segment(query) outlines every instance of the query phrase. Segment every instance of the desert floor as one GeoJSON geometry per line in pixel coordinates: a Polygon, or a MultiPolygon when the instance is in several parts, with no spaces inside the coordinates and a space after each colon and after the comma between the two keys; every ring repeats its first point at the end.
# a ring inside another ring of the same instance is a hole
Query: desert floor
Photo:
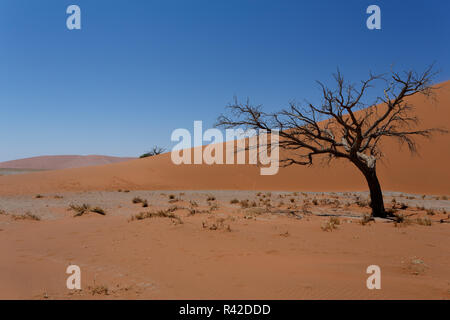
{"type": "Polygon", "coordinates": [[[366,221],[363,216],[369,213],[366,193],[326,193],[223,191],[137,191],[119,190],[115,192],[93,192],[8,196],[0,196],[0,299],[307,299],[450,299],[449,201],[446,196],[438,196],[385,193],[386,207],[394,207],[402,218],[397,222],[385,219],[366,221]],[[81,268],[82,290],[66,289],[66,267],[73,264],[81,268]],[[368,265],[378,265],[381,269],[381,290],[369,290],[366,286],[368,265]]]}

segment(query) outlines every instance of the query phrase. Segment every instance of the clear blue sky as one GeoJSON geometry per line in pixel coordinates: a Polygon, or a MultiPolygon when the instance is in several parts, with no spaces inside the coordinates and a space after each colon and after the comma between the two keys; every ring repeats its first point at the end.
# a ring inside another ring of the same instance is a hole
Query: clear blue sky
{"type": "Polygon", "coordinates": [[[450,1],[402,1],[398,0],[384,1],[303,1],[221,0],[159,1],[139,0],[117,1],[89,0],[0,0],[0,161],[39,155],[58,154],[101,154],[121,156],[138,156],[154,144],[171,147],[170,134],[176,128],[192,128],[193,120],[204,120],[204,127],[211,127],[222,110],[236,95],[272,109],[285,106],[292,99],[316,99],[319,94],[314,80],[327,80],[337,67],[351,80],[357,81],[365,77],[370,69],[376,72],[388,71],[392,63],[398,68],[423,68],[434,60],[442,71],[436,80],[442,81],[450,79],[450,18],[450,1]],[[82,30],[69,31],[66,27],[66,7],[75,3],[81,7],[82,30]],[[366,7],[374,3],[381,7],[382,29],[370,31],[366,27],[366,7]]]}

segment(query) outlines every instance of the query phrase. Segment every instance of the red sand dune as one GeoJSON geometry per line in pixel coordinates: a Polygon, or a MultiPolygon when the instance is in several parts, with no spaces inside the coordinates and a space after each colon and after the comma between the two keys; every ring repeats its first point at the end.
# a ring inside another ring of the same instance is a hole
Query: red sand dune
{"type": "MultiPolygon", "coordinates": [[[[249,165],[173,165],[169,153],[153,157],[95,167],[78,168],[11,176],[0,177],[0,194],[24,194],[71,191],[131,189],[136,190],[215,190],[225,189],[248,190],[345,191],[356,190],[368,190],[364,178],[351,164],[343,161],[335,161],[329,166],[323,166],[318,163],[312,167],[294,166],[280,169],[279,173],[273,176],[260,176],[258,167],[249,165]]],[[[382,162],[378,162],[378,170],[383,190],[431,194],[448,194],[450,189],[450,134],[434,136],[432,140],[420,139],[419,156],[411,156],[406,147],[400,148],[397,142],[387,139],[384,148],[385,157],[382,162]]],[[[440,85],[441,89],[437,93],[437,101],[433,102],[421,96],[414,96],[409,100],[417,107],[416,114],[421,120],[420,127],[438,127],[450,129],[450,80],[440,85]]]]}
{"type": "Polygon", "coordinates": [[[0,162],[0,168],[13,169],[23,169],[46,170],[52,170],[93,166],[102,165],[121,162],[136,159],[134,158],[129,158],[94,155],[83,156],[77,155],[56,155],[54,156],[43,156],[13,160],[12,161],[0,162]]]}

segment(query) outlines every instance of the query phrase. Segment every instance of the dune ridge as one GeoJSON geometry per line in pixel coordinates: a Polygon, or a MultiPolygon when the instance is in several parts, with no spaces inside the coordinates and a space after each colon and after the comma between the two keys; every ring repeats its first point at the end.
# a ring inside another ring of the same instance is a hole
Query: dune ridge
{"type": "Polygon", "coordinates": [[[9,169],[22,169],[45,170],[52,170],[83,167],[101,165],[126,161],[136,159],[129,157],[118,157],[98,155],[89,155],[85,156],[77,155],[54,155],[52,156],[40,156],[1,162],[0,163],[0,168],[9,169]]]}

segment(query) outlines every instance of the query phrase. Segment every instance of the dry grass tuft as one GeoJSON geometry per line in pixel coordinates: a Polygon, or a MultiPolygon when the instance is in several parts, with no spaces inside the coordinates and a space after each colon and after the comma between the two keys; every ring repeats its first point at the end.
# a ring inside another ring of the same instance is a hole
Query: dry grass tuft
{"type": "Polygon", "coordinates": [[[102,215],[106,215],[106,211],[99,207],[94,207],[92,208],[89,204],[85,204],[79,205],[72,204],[69,206],[69,210],[75,211],[74,217],[76,217],[81,216],[90,212],[95,213],[102,215]]]}
{"type": "Polygon", "coordinates": [[[102,208],[98,207],[95,207],[91,209],[90,212],[96,213],[102,215],[106,215],[106,213],[102,208]]]}
{"type": "Polygon", "coordinates": [[[429,218],[425,217],[426,218],[417,218],[416,221],[417,224],[425,226],[431,226],[432,224],[431,220],[429,218]]]}
{"type": "Polygon", "coordinates": [[[407,262],[405,268],[409,273],[416,275],[420,275],[425,273],[428,267],[424,262],[424,261],[415,257],[414,257],[407,262]]]}
{"type": "Polygon", "coordinates": [[[369,214],[364,214],[362,218],[359,222],[360,224],[364,226],[368,224],[370,224],[370,222],[375,222],[375,219],[369,214]]]}
{"type": "Polygon", "coordinates": [[[203,229],[214,230],[225,230],[229,232],[232,232],[231,227],[229,224],[225,224],[225,219],[223,218],[217,218],[215,222],[209,225],[207,222],[203,221],[202,224],[203,229]]]}
{"type": "Polygon", "coordinates": [[[191,206],[194,207],[198,207],[198,203],[195,201],[191,200],[190,203],[191,206]]]}
{"type": "Polygon", "coordinates": [[[109,295],[109,290],[107,286],[105,285],[98,285],[93,287],[89,286],[88,289],[88,291],[93,295],[109,295]]]}
{"type": "Polygon", "coordinates": [[[132,203],[136,204],[141,203],[144,201],[142,198],[138,197],[134,197],[132,201],[132,203]]]}
{"type": "Polygon", "coordinates": [[[40,221],[41,219],[40,217],[28,211],[24,214],[23,215],[15,214],[10,214],[5,211],[0,209],[0,215],[10,216],[11,217],[15,220],[27,220],[40,221]]]}
{"type": "Polygon", "coordinates": [[[12,215],[13,219],[16,220],[27,220],[40,221],[41,219],[40,217],[36,215],[29,212],[27,212],[23,215],[12,215]]]}
{"type": "Polygon", "coordinates": [[[335,217],[330,217],[328,221],[321,225],[321,229],[324,231],[332,231],[335,229],[337,229],[337,226],[340,225],[340,222],[339,218],[335,217]]]}
{"type": "Polygon", "coordinates": [[[170,208],[166,210],[160,210],[156,212],[142,212],[133,216],[132,215],[131,221],[138,220],[142,220],[152,218],[168,218],[172,220],[174,222],[178,224],[182,224],[183,222],[180,217],[176,215],[173,212],[177,209],[173,208],[170,208]]]}
{"type": "Polygon", "coordinates": [[[396,227],[409,225],[411,224],[411,220],[403,215],[404,214],[394,214],[394,226],[396,227]]]}

